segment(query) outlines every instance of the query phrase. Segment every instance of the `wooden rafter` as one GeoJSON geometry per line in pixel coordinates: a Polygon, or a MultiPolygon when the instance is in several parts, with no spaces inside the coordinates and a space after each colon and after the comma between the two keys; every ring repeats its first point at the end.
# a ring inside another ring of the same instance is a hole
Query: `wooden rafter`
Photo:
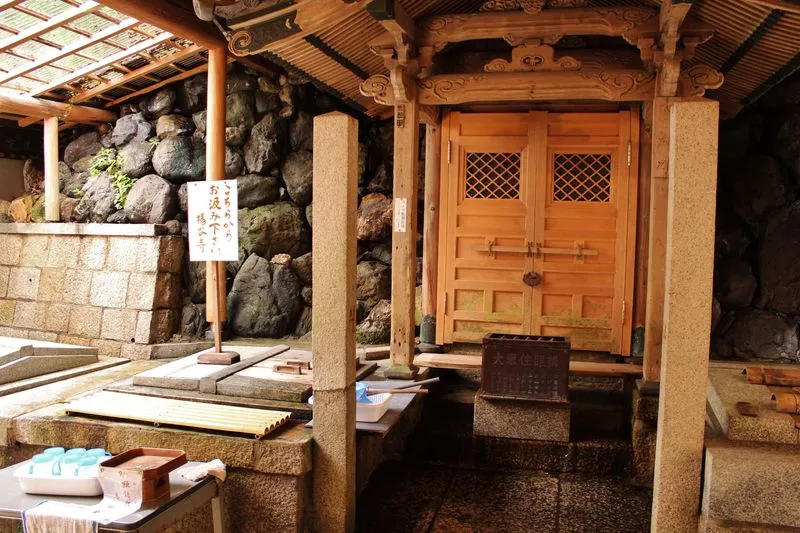
{"type": "MultiPolygon", "coordinates": [[[[119,105],[133,98],[139,97],[159,89],[165,86],[173,83],[196,75],[208,71],[208,64],[204,64],[192,69],[186,71],[164,80],[158,83],[135,92],[126,95],[116,99],[104,105],[107,108],[111,108],[119,105]]],[[[230,56],[227,60],[229,64],[236,59],[230,56]]]]}
{"type": "Polygon", "coordinates": [[[230,27],[235,30],[228,38],[230,52],[238,56],[243,56],[267,50],[276,51],[282,47],[289,46],[309,35],[327,30],[356,14],[369,4],[371,0],[301,0],[294,4],[280,9],[269,10],[264,14],[246,20],[241,23],[229,21],[230,27]]]}
{"type": "MultiPolygon", "coordinates": [[[[76,95],[71,101],[74,103],[81,103],[96,97],[108,91],[117,87],[122,86],[134,80],[147,75],[166,66],[200,53],[204,48],[200,46],[194,45],[162,59],[148,64],[138,69],[131,71],[120,77],[88,90],[76,95]]],[[[158,83],[164,80],[157,79],[158,83]]]]}
{"type": "Polygon", "coordinates": [[[117,115],[107,110],[73,105],[30,97],[25,95],[14,94],[6,91],[0,91],[0,112],[41,118],[50,117],[57,117],[62,121],[85,122],[105,122],[114,120],[117,115]]]}
{"type": "MultiPolygon", "coordinates": [[[[75,20],[95,11],[100,9],[102,6],[96,2],[90,0],[79,7],[65,12],[50,19],[18,33],[14,36],[0,43],[0,53],[12,48],[29,40],[37,38],[50,31],[71,21],[75,20]]],[[[59,47],[54,44],[50,46],[59,47]]]]}
{"type": "Polygon", "coordinates": [[[744,0],[749,3],[782,11],[789,13],[800,14],[800,4],[798,4],[784,0],[744,0]]]}
{"type": "Polygon", "coordinates": [[[199,20],[191,13],[176,6],[165,0],[99,0],[102,4],[136,19],[162,29],[173,34],[192,41],[207,48],[226,44],[226,40],[214,25],[199,20]]]}
{"type": "Polygon", "coordinates": [[[96,34],[89,39],[76,42],[63,48],[55,53],[42,57],[28,64],[25,64],[7,73],[0,75],[0,84],[6,83],[15,78],[36,70],[44,66],[50,65],[54,62],[121,33],[140,23],[134,19],[126,19],[118,24],[110,27],[96,34]]]}
{"type": "Polygon", "coordinates": [[[48,84],[43,86],[37,87],[28,93],[29,96],[35,96],[66,84],[86,76],[95,72],[114,63],[125,59],[147,49],[174,38],[171,33],[165,32],[154,38],[144,41],[130,48],[96,62],[52,81],[48,84]]]}

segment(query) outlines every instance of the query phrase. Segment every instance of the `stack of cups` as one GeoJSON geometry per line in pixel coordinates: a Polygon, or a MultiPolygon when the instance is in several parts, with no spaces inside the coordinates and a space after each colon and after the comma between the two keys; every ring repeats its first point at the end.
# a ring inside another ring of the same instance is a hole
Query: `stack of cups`
{"type": "Polygon", "coordinates": [[[81,448],[66,450],[62,447],[47,448],[41,453],[34,456],[29,467],[29,474],[39,476],[84,477],[96,477],[98,473],[99,463],[112,455],[101,448],[97,448],[88,450],[81,448]]]}

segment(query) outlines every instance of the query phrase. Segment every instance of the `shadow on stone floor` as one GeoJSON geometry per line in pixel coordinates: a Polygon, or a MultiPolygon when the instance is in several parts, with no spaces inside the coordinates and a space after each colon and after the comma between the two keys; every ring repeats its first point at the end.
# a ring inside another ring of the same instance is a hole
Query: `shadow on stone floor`
{"type": "Polygon", "coordinates": [[[507,471],[466,469],[410,462],[394,462],[385,464],[374,473],[358,503],[357,530],[361,533],[422,533],[478,532],[539,533],[553,532],[566,533],[636,533],[649,531],[651,494],[649,490],[630,486],[625,479],[571,474],[554,475],[523,470],[507,471]]]}

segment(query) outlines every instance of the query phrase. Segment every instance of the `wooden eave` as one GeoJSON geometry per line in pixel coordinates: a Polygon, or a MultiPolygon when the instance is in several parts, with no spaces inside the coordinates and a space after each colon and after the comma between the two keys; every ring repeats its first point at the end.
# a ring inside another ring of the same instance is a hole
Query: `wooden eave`
{"type": "MultiPolygon", "coordinates": [[[[56,0],[28,5],[28,0],[0,0],[0,97],[5,117],[16,119],[21,127],[34,123],[46,116],[59,116],[64,128],[78,123],[112,120],[113,114],[105,111],[132,99],[207,70],[208,46],[226,46],[226,40],[214,26],[197,20],[191,8],[185,9],[168,1],[105,0],[95,1],[56,0]],[[68,112],[72,108],[80,108],[80,113],[68,112]],[[19,102],[19,108],[13,108],[14,102],[19,102]]],[[[258,57],[242,58],[241,62],[262,74],[273,75],[277,71],[274,66],[258,57]]]]}
{"type": "MultiPolygon", "coordinates": [[[[320,85],[372,116],[386,116],[386,107],[361,94],[358,86],[373,75],[390,75],[382,58],[370,51],[370,43],[395,40],[392,29],[367,9],[353,9],[348,16],[327,24],[319,18],[310,23],[303,22],[304,12],[313,3],[309,0],[298,0],[292,3],[265,1],[247,9],[244,2],[216,6],[218,21],[230,24],[231,37],[239,35],[240,41],[231,47],[244,54],[251,44],[257,51],[307,75],[320,85]],[[259,43],[241,44],[248,29],[259,43]],[[274,29],[291,26],[290,32],[274,29]]],[[[732,116],[800,67],[800,6],[789,0],[694,0],[688,17],[681,28],[693,30],[699,41],[707,40],[700,30],[713,28],[714,38],[697,47],[694,57],[684,62],[684,69],[697,65],[706,65],[725,74],[726,82],[721,88],[708,91],[707,95],[720,101],[723,116],[732,116]]],[[[442,22],[441,15],[468,20],[481,10],[482,0],[399,0],[400,7],[416,24],[416,45],[444,46],[431,37],[429,21],[442,22]]],[[[661,0],[587,0],[585,7],[555,9],[546,7],[539,19],[557,21],[563,15],[575,18],[583,8],[588,17],[592,8],[634,7],[642,13],[658,13],[661,0]]],[[[632,34],[621,19],[616,26],[596,17],[584,19],[584,26],[595,24],[586,34],[619,36],[632,44],[630,50],[635,50],[636,38],[660,31],[658,18],[638,17],[639,25],[632,34]]],[[[518,27],[532,36],[545,36],[551,27],[532,15],[521,21],[518,27]]],[[[502,27],[476,26],[480,38],[496,38],[502,36],[502,27]]],[[[459,35],[456,30],[453,41],[476,37],[459,35]]],[[[384,1],[376,4],[389,5],[393,3],[384,1]]],[[[335,0],[321,0],[327,5],[335,0]]],[[[214,0],[203,0],[208,5],[214,0]]]]}

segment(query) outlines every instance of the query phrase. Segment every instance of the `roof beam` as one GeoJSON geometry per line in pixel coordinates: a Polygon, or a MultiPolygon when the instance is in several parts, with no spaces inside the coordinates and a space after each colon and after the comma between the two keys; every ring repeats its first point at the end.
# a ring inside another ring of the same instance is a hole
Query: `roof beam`
{"type": "Polygon", "coordinates": [[[80,103],[89,100],[117,87],[124,85],[134,80],[147,75],[151,73],[175,62],[180,61],[201,52],[204,48],[198,45],[194,45],[183,49],[174,54],[157,61],[152,62],[111,81],[107,81],[103,84],[78,94],[70,100],[74,103],[80,103]]]}
{"type": "Polygon", "coordinates": [[[96,2],[90,0],[79,7],[65,12],[42,23],[20,32],[14,36],[0,42],[0,52],[3,52],[20,44],[28,40],[36,38],[56,28],[69,22],[82,17],[103,7],[96,2]]]}
{"type": "Polygon", "coordinates": [[[255,54],[264,51],[277,51],[283,46],[288,46],[311,34],[321,32],[347,19],[366,7],[371,0],[301,0],[285,8],[268,10],[264,14],[255,13],[250,16],[227,21],[233,31],[228,37],[230,51],[237,56],[255,54]]]}
{"type": "MultiPolygon", "coordinates": [[[[138,91],[130,93],[117,99],[105,104],[106,108],[114,107],[126,101],[152,92],[165,86],[207,71],[209,67],[207,63],[181,73],[138,91]]],[[[234,57],[228,57],[227,60],[228,64],[236,60],[234,57]]]]}
{"type": "Polygon", "coordinates": [[[162,29],[175,35],[192,41],[207,48],[223,45],[227,44],[225,38],[216,27],[209,23],[200,20],[191,12],[180,8],[164,0],[99,0],[102,4],[134,18],[162,29]]]}
{"type": "Polygon", "coordinates": [[[56,117],[63,121],[78,122],[108,122],[116,119],[116,114],[106,110],[82,106],[78,106],[16,94],[0,90],[0,113],[6,113],[31,116],[39,118],[56,117]]]}
{"type": "Polygon", "coordinates": [[[658,35],[658,11],[653,8],[634,6],[558,9],[544,10],[537,14],[529,14],[522,11],[500,12],[487,12],[426,17],[416,25],[417,47],[433,47],[435,52],[441,51],[448,43],[461,42],[469,40],[502,38],[513,45],[522,44],[525,40],[534,38],[547,39],[568,35],[588,35],[621,36],[630,42],[635,42],[635,38],[644,33],[658,35]]]}
{"type": "Polygon", "coordinates": [[[59,50],[52,54],[36,60],[28,64],[24,64],[17,68],[4,74],[0,75],[0,84],[5,83],[15,78],[26,74],[70,55],[121,33],[140,23],[135,19],[126,19],[118,24],[110,27],[96,34],[89,39],[76,42],[59,50]]]}
{"type": "Polygon", "coordinates": [[[38,87],[28,93],[29,96],[35,96],[56,88],[93,73],[100,69],[127,58],[163,42],[175,38],[171,33],[165,32],[154,38],[149,40],[143,41],[132,47],[105,58],[50,82],[49,84],[38,87]]]}

